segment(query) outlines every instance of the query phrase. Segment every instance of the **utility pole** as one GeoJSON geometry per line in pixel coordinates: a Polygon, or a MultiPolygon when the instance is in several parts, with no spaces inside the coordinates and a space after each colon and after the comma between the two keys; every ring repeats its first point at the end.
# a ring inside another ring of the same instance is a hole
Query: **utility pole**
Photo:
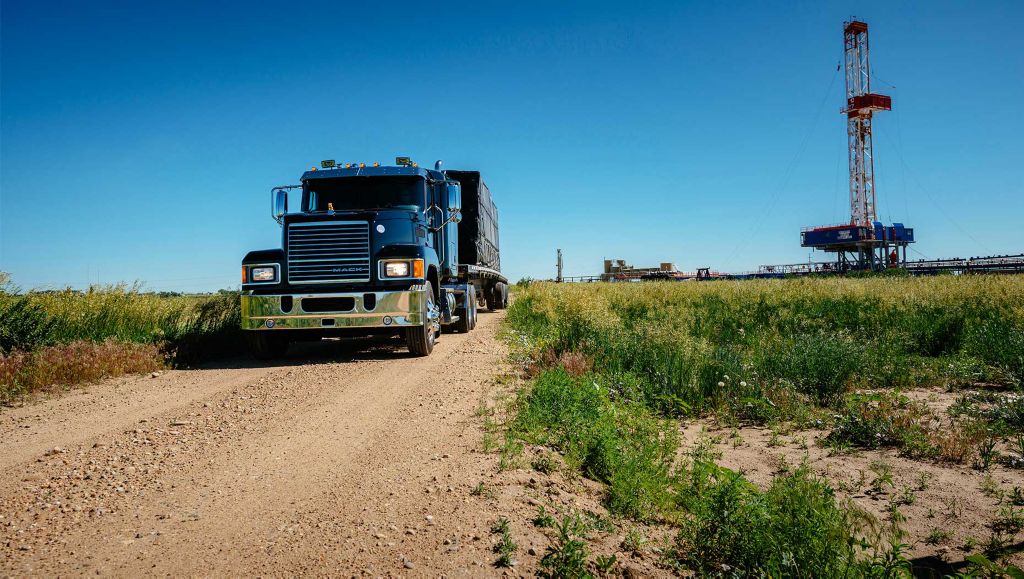
{"type": "Polygon", "coordinates": [[[557,269],[556,282],[561,283],[563,280],[563,263],[562,250],[557,248],[557,260],[556,267],[557,269]]]}

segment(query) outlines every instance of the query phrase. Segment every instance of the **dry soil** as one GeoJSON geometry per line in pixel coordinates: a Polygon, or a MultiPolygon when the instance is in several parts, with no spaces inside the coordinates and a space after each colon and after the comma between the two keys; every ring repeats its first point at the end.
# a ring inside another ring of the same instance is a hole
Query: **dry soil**
{"type": "MultiPolygon", "coordinates": [[[[471,491],[496,473],[495,458],[480,451],[482,421],[477,409],[508,355],[496,334],[502,314],[483,312],[474,333],[444,335],[429,358],[411,358],[397,341],[373,344],[308,343],[280,364],[260,365],[241,358],[220,366],[108,381],[58,398],[0,411],[0,575],[352,575],[475,576],[510,572],[493,567],[491,527],[498,515],[497,497],[471,491]]],[[[524,537],[515,573],[528,573],[544,550],[540,534],[535,548],[524,537]]]]}

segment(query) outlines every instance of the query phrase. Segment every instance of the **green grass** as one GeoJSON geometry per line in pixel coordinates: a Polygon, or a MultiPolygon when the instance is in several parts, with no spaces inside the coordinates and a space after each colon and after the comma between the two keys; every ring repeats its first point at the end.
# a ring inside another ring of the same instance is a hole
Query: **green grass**
{"type": "Polygon", "coordinates": [[[142,292],[135,286],[94,287],[84,293],[72,290],[20,293],[5,276],[0,275],[0,403],[5,403],[34,390],[64,386],[105,376],[154,368],[153,359],[161,360],[156,365],[188,365],[241,351],[240,314],[238,294],[233,292],[196,296],[162,295],[142,292]],[[59,359],[62,354],[73,358],[62,360],[64,372],[47,372],[45,360],[59,359]],[[93,358],[100,344],[106,356],[121,360],[120,364],[104,363],[93,358]]]}
{"type": "Polygon", "coordinates": [[[561,369],[545,371],[538,377],[531,391],[523,398],[516,418],[510,426],[513,438],[554,448],[563,453],[568,464],[588,477],[609,484],[608,505],[614,512],[638,518],[643,518],[672,501],[669,490],[670,468],[679,442],[668,422],[654,416],[643,405],[614,403],[608,384],[596,376],[572,377],[561,369]]]}
{"type": "MultiPolygon", "coordinates": [[[[605,504],[612,513],[638,520],[667,522],[681,527],[674,551],[675,562],[684,568],[710,574],[727,564],[742,574],[825,576],[853,572],[860,565],[856,523],[836,502],[831,488],[802,468],[776,479],[770,489],[762,492],[737,474],[717,466],[707,446],[695,448],[687,462],[676,461],[679,444],[672,421],[656,417],[644,405],[615,401],[598,375],[572,376],[558,368],[542,372],[521,399],[517,417],[510,427],[514,437],[527,442],[547,445],[565,454],[567,464],[589,477],[606,483],[605,504]]],[[[558,536],[547,555],[550,569],[578,576],[587,556],[583,538],[590,529],[608,529],[608,522],[578,514],[558,524],[547,512],[540,512],[534,523],[542,527],[556,526],[558,536]]]]}
{"type": "Polygon", "coordinates": [[[122,342],[158,344],[174,361],[189,363],[218,355],[240,336],[240,312],[237,293],[227,292],[211,295],[165,297],[150,293],[142,293],[135,287],[109,286],[82,293],[70,290],[20,295],[3,295],[3,301],[25,302],[35,316],[43,315],[49,329],[45,336],[34,339],[38,344],[65,343],[82,340],[100,342],[111,339],[122,342]]]}
{"type": "Polygon", "coordinates": [[[600,373],[640,383],[638,400],[664,416],[693,415],[732,409],[753,422],[788,417],[800,408],[776,403],[806,401],[821,405],[842,405],[843,394],[859,387],[889,388],[922,385],[961,385],[975,381],[1020,388],[1024,372],[1024,277],[965,276],[930,278],[810,279],[699,283],[599,284],[534,284],[518,288],[507,318],[519,341],[529,344],[535,358],[556,360],[568,353],[579,353],[600,373]]]}
{"type": "Polygon", "coordinates": [[[966,393],[960,396],[956,402],[950,409],[950,413],[955,416],[961,416],[983,420],[994,432],[1006,436],[1024,435],[1024,397],[1020,393],[982,392],[966,393]]]}
{"type": "MultiPolygon", "coordinates": [[[[988,401],[965,401],[953,427],[939,427],[927,407],[891,391],[917,386],[1021,388],[1024,366],[1024,277],[965,277],[922,278],[888,277],[697,283],[603,284],[520,283],[507,317],[507,337],[532,380],[513,405],[505,446],[542,445],[562,453],[566,470],[605,483],[605,506],[615,515],[642,521],[659,521],[679,528],[668,563],[697,573],[772,576],[903,576],[908,570],[897,522],[881,531],[857,511],[838,503],[830,486],[802,467],[778,476],[765,491],[757,488],[738,474],[718,466],[708,444],[699,445],[682,459],[677,418],[715,414],[722,422],[806,426],[835,424],[830,441],[838,447],[896,447],[910,457],[964,462],[985,460],[986,425],[998,422],[1006,434],[1017,433],[1017,408],[988,401]],[[876,394],[856,394],[867,387],[876,394]]],[[[538,522],[558,528],[544,568],[581,576],[587,571],[585,533],[572,523],[540,513],[538,522]]],[[[893,522],[899,519],[898,507],[914,500],[909,490],[893,497],[893,522]]],[[[1017,524],[1017,513],[1007,513],[1005,527],[1017,524]]],[[[548,461],[534,460],[535,469],[548,469],[548,461]]]]}
{"type": "Polygon", "coordinates": [[[587,535],[587,529],[576,514],[570,514],[555,524],[556,538],[547,549],[540,562],[540,568],[537,573],[538,576],[550,579],[580,579],[593,577],[588,568],[589,547],[586,541],[587,535]]]}
{"type": "Polygon", "coordinates": [[[928,405],[891,391],[883,391],[866,394],[851,394],[847,396],[845,405],[840,411],[825,442],[839,447],[852,446],[869,449],[884,448],[898,448],[904,456],[916,459],[936,459],[948,462],[965,463],[977,457],[982,452],[984,443],[992,438],[988,424],[980,420],[966,420],[945,424],[929,409],[928,405]]]}
{"type": "Polygon", "coordinates": [[[864,447],[894,446],[910,457],[968,462],[979,452],[986,427],[1005,439],[1024,430],[1024,406],[1015,395],[1005,395],[1002,404],[961,403],[956,426],[940,441],[937,430],[912,425],[914,408],[884,400],[851,400],[851,394],[861,389],[888,390],[926,386],[952,388],[979,386],[1020,391],[1024,372],[1024,278],[1018,276],[947,276],[931,278],[891,277],[773,280],[704,283],[578,284],[536,283],[518,287],[508,317],[511,339],[535,368],[562,367],[571,375],[595,374],[608,389],[617,405],[623,401],[644,406],[655,416],[669,418],[714,414],[728,424],[791,422],[802,428],[840,414],[840,427],[832,442],[864,447]],[[878,406],[893,416],[879,415],[878,406]]]}
{"type": "Polygon", "coordinates": [[[518,548],[511,535],[510,525],[508,519],[501,517],[492,528],[492,533],[499,535],[499,540],[494,544],[493,550],[498,556],[494,563],[495,566],[500,568],[511,567],[515,565],[514,555],[518,548]]]}
{"type": "Polygon", "coordinates": [[[710,465],[697,469],[705,479],[695,480],[691,488],[694,493],[685,500],[690,516],[685,519],[677,541],[679,562],[701,575],[718,573],[727,567],[738,576],[787,576],[830,577],[850,575],[858,566],[854,529],[848,514],[836,504],[832,489],[802,468],[775,480],[766,492],[759,491],[739,475],[710,465]]]}

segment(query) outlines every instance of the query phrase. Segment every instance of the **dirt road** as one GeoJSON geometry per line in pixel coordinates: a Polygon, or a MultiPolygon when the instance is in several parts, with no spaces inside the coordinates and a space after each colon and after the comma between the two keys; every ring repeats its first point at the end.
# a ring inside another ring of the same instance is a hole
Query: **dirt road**
{"type": "Polygon", "coordinates": [[[223,366],[111,381],[53,400],[0,411],[0,573],[5,575],[43,574],[164,575],[318,574],[341,575],[477,575],[493,573],[489,529],[494,517],[489,505],[470,491],[495,470],[480,455],[480,420],[474,413],[505,357],[504,347],[495,337],[501,314],[482,313],[474,333],[445,335],[429,358],[410,358],[401,347],[357,348],[328,343],[308,346],[279,365],[257,365],[241,359],[223,366]]]}

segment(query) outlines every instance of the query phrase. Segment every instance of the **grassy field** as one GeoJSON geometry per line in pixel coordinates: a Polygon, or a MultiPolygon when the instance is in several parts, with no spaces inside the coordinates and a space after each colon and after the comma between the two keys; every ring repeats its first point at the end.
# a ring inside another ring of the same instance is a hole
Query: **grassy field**
{"type": "Polygon", "coordinates": [[[5,280],[0,280],[0,346],[0,403],[8,403],[33,391],[65,387],[110,376],[157,370],[168,365],[187,365],[218,356],[238,352],[240,343],[238,295],[233,292],[195,296],[166,296],[140,292],[138,287],[122,286],[94,287],[84,293],[72,290],[20,293],[5,280]]]}
{"type": "Polygon", "coordinates": [[[864,524],[863,513],[838,501],[829,485],[801,466],[780,474],[768,488],[757,488],[737,473],[718,466],[709,446],[680,449],[679,418],[711,417],[724,424],[830,429],[826,443],[838,449],[891,447],[907,457],[987,468],[994,460],[1017,465],[1024,459],[1024,402],[1018,395],[1024,378],[1024,276],[976,277],[803,279],[700,283],[534,284],[518,288],[507,318],[508,334],[532,380],[514,404],[503,452],[514,457],[526,444],[558,449],[570,470],[607,484],[606,507],[618,516],[673,525],[678,533],[665,563],[704,574],[828,576],[886,576],[907,571],[897,516],[887,528],[864,524]],[[921,387],[966,392],[946,417],[938,417],[900,392],[921,387]]]}

